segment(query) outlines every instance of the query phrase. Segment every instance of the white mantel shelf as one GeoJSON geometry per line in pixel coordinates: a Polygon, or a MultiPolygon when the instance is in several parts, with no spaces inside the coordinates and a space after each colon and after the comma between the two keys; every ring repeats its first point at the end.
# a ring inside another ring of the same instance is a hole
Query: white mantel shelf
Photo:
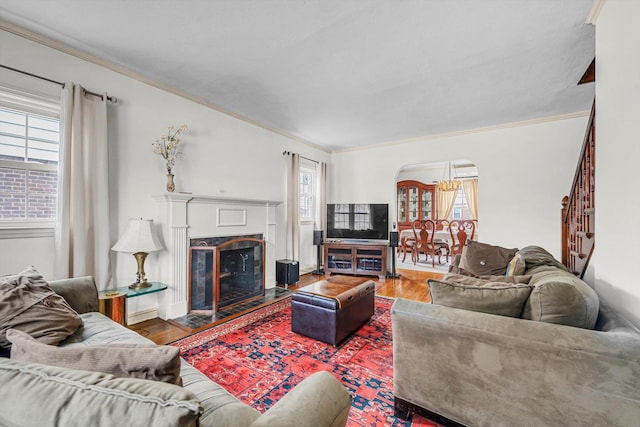
{"type": "Polygon", "coordinates": [[[165,192],[166,193],[153,195],[152,198],[157,201],[161,201],[163,200],[168,202],[175,201],[194,203],[219,203],[255,206],[277,206],[283,203],[282,201],[259,199],[222,196],[204,195],[200,194],[184,193],[179,192],[175,193],[165,192]]]}

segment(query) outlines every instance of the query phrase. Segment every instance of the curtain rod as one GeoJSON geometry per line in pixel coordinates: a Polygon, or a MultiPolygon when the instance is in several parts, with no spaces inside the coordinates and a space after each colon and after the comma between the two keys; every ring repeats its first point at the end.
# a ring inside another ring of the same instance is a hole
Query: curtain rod
{"type": "MultiPolygon", "coordinates": [[[[54,80],[21,70],[0,64],[0,68],[2,68],[19,73],[32,77],[52,83],[60,85],[63,89],[65,87],[65,83],[54,80]]],[[[103,95],[89,91],[83,88],[84,93],[98,97],[103,99],[103,95]]],[[[107,100],[113,103],[117,103],[117,98],[112,96],[107,96],[107,100]]]]}
{"type": "MultiPolygon", "coordinates": [[[[320,162],[303,156],[299,156],[300,158],[313,162],[317,164],[321,163],[320,162]]],[[[288,151],[283,151],[282,155],[287,155],[294,154],[288,151]]]]}

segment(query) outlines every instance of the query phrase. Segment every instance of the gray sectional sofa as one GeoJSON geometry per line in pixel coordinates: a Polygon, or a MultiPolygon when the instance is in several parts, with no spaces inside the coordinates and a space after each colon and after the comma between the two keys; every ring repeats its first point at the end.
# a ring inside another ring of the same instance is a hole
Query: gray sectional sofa
{"type": "MultiPolygon", "coordinates": [[[[519,316],[511,317],[449,306],[398,299],[392,309],[394,360],[394,392],[396,415],[405,418],[415,411],[450,425],[485,426],[640,426],[640,331],[597,297],[589,286],[570,273],[545,250],[535,247],[527,247],[519,251],[526,263],[524,274],[531,289],[519,316]]],[[[448,274],[442,281],[452,278],[448,274]]]]}
{"type": "MultiPolygon", "coordinates": [[[[327,372],[320,372],[308,377],[263,414],[238,400],[221,387],[181,359],[179,370],[182,386],[135,378],[116,378],[110,375],[3,358],[0,363],[0,426],[115,426],[252,426],[314,426],[345,426],[352,398],[343,385],[327,372]]],[[[109,346],[128,344],[153,345],[151,341],[98,313],[98,299],[95,285],[91,277],[49,282],[54,291],[65,298],[71,307],[80,314],[84,325],[80,330],[63,341],[59,346],[66,349],[85,348],[96,345],[109,346]]]]}

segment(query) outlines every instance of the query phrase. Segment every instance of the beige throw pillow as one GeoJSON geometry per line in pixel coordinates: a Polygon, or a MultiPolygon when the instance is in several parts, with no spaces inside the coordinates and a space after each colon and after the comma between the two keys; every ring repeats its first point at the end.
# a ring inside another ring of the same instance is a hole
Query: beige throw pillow
{"type": "Polygon", "coordinates": [[[10,344],[6,338],[5,331],[11,328],[22,330],[43,343],[56,345],[77,330],[82,324],[82,320],[63,298],[54,292],[44,278],[32,267],[27,267],[20,273],[0,277],[0,348],[9,348],[10,344]]]}
{"type": "Polygon", "coordinates": [[[508,265],[518,251],[518,248],[510,249],[469,240],[463,250],[459,266],[460,268],[469,272],[476,276],[491,275],[505,275],[507,270],[508,265]]]}
{"type": "Polygon", "coordinates": [[[177,385],[181,385],[179,347],[132,344],[126,344],[98,345],[79,348],[56,347],[40,343],[27,334],[18,330],[11,329],[7,331],[7,339],[13,344],[11,350],[11,359],[27,362],[32,362],[80,370],[107,373],[115,376],[153,380],[177,385]]]}
{"type": "Polygon", "coordinates": [[[433,304],[511,317],[520,317],[525,303],[529,296],[534,286],[525,284],[506,285],[502,284],[488,284],[481,286],[475,286],[459,284],[430,279],[428,283],[433,304]]]}
{"type": "Polygon", "coordinates": [[[506,276],[512,276],[523,275],[526,269],[526,262],[522,256],[518,251],[509,263],[507,267],[506,276]]]}

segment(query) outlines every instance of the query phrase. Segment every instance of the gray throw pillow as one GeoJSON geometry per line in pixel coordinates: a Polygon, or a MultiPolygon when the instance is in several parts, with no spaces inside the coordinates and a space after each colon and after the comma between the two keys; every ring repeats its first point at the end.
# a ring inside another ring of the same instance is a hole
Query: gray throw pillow
{"type": "Polygon", "coordinates": [[[496,283],[496,282],[505,284],[528,284],[533,276],[529,275],[505,276],[495,275],[476,277],[462,274],[448,273],[443,276],[443,281],[476,286],[483,286],[489,283],[496,283]]]}
{"type": "Polygon", "coordinates": [[[0,403],[4,410],[0,416],[0,424],[11,426],[65,427],[88,426],[167,427],[196,427],[203,410],[200,402],[193,392],[175,385],[132,378],[117,378],[112,375],[13,360],[5,359],[0,361],[0,403]]]}
{"type": "Polygon", "coordinates": [[[40,343],[27,334],[19,330],[9,329],[6,334],[9,341],[13,344],[11,350],[11,359],[27,362],[31,362],[80,370],[106,373],[119,377],[126,377],[160,381],[181,386],[179,347],[135,344],[124,344],[98,345],[79,348],[56,347],[40,343]]]}
{"type": "Polygon", "coordinates": [[[564,271],[567,271],[566,267],[552,256],[549,252],[542,248],[537,246],[528,246],[520,249],[519,253],[523,258],[526,264],[526,271],[541,266],[552,266],[564,271]]]}
{"type": "Polygon", "coordinates": [[[22,330],[43,343],[56,345],[77,330],[82,324],[82,320],[63,298],[55,293],[41,275],[32,267],[27,267],[20,273],[0,277],[0,347],[9,348],[10,344],[6,338],[6,330],[12,328],[22,330]]]}
{"type": "Polygon", "coordinates": [[[509,285],[493,283],[489,283],[482,286],[472,286],[430,279],[428,281],[431,298],[433,304],[511,317],[520,317],[525,303],[533,289],[533,285],[521,284],[515,284],[509,285]]]}
{"type": "Polygon", "coordinates": [[[510,249],[469,240],[463,250],[459,266],[460,268],[469,272],[476,276],[491,275],[505,275],[507,270],[508,265],[518,251],[518,248],[510,249]]]}

